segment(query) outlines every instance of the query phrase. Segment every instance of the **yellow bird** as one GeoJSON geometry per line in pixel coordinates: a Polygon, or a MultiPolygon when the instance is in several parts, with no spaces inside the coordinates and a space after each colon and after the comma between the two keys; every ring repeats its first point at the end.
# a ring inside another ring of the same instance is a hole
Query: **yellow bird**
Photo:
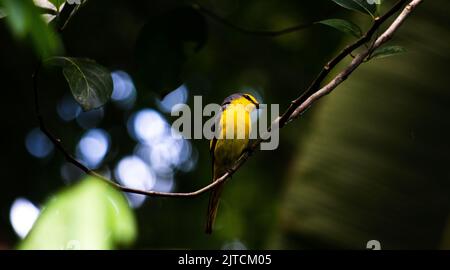
{"type": "MultiPolygon", "coordinates": [[[[226,98],[222,104],[222,110],[216,125],[216,136],[210,142],[210,151],[212,159],[213,175],[213,181],[217,180],[231,168],[249,144],[249,135],[251,131],[251,112],[255,109],[259,109],[259,103],[251,94],[236,93],[226,98]]],[[[211,234],[219,203],[220,196],[223,188],[223,182],[213,189],[210,196],[207,214],[206,233],[211,234]]]]}

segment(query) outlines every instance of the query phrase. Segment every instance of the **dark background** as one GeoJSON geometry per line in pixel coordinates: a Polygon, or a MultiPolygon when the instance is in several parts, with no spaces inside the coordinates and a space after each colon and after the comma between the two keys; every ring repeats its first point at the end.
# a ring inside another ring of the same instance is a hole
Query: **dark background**
{"type": "MultiPolygon", "coordinates": [[[[425,1],[398,32],[391,44],[403,45],[409,52],[395,57],[375,60],[363,65],[343,84],[317,104],[297,121],[282,130],[280,147],[274,151],[262,151],[255,154],[226,185],[214,235],[208,236],[203,233],[208,195],[190,199],[148,198],[135,212],[138,236],[131,245],[113,248],[157,248],[206,249],[215,248],[286,249],[323,248],[365,249],[367,241],[374,239],[380,241],[383,249],[437,249],[450,247],[450,175],[448,168],[450,157],[450,97],[447,67],[449,59],[449,5],[447,1],[425,1]]],[[[145,108],[159,109],[156,101],[182,84],[188,89],[187,103],[192,104],[194,95],[202,95],[205,103],[219,103],[233,92],[250,91],[268,104],[279,103],[282,110],[305,89],[326,62],[353,38],[325,26],[315,25],[305,30],[277,37],[268,37],[241,33],[205,15],[191,14],[188,1],[90,1],[76,14],[62,34],[66,55],[94,59],[112,71],[122,70],[130,75],[136,87],[136,103],[125,110],[112,101],[104,107],[101,121],[89,125],[105,130],[110,136],[110,148],[99,168],[112,170],[122,158],[133,153],[136,143],[127,130],[127,121],[132,114],[145,108]]],[[[25,137],[37,126],[30,78],[37,60],[28,42],[15,39],[6,24],[0,20],[0,72],[2,96],[1,116],[3,136],[2,140],[0,202],[0,248],[13,248],[20,242],[10,222],[11,206],[16,198],[23,197],[41,207],[51,195],[83,178],[74,168],[69,181],[62,176],[63,156],[54,149],[46,158],[32,157],[25,146],[25,137]]],[[[206,0],[199,3],[236,25],[249,29],[281,29],[297,24],[329,18],[347,18],[359,23],[365,30],[370,23],[370,17],[343,9],[329,1],[270,1],[206,0]]],[[[72,153],[86,130],[76,120],[65,122],[58,115],[56,107],[62,98],[71,94],[61,72],[49,69],[40,76],[40,91],[42,111],[49,126],[72,153]]],[[[192,191],[209,183],[211,167],[207,140],[192,140],[195,167],[187,172],[175,170],[173,191],[192,191]]],[[[160,112],[170,122],[174,120],[168,113],[160,112]]],[[[383,6],[390,6],[394,1],[385,0],[383,6]]]]}

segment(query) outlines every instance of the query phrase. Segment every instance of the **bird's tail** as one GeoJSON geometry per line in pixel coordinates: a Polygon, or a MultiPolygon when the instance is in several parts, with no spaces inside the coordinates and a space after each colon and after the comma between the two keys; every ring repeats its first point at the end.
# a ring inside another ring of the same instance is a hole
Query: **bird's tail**
{"type": "Polygon", "coordinates": [[[207,219],[205,232],[208,234],[211,234],[216,216],[219,204],[220,196],[222,192],[223,188],[223,184],[222,183],[215,187],[215,188],[211,193],[210,195],[207,214],[207,219]]]}
{"type": "MultiPolygon", "coordinates": [[[[207,219],[205,231],[207,234],[211,234],[216,216],[219,204],[220,198],[223,188],[223,183],[222,183],[218,185],[211,191],[208,207],[207,214],[207,219]]],[[[216,170],[214,177],[216,179],[217,179],[216,175],[219,173],[216,170]]],[[[219,178],[222,175],[218,175],[219,178]]]]}

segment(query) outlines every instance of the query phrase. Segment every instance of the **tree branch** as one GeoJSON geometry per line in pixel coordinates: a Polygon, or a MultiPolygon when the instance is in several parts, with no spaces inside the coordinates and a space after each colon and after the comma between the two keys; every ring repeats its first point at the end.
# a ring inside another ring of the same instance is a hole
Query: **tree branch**
{"type": "MultiPolygon", "coordinates": [[[[373,44],[360,53],[355,56],[350,64],[345,68],[328,83],[320,89],[321,84],[326,77],[341,61],[355,50],[370,41],[371,41],[374,34],[384,22],[400,10],[408,1],[406,0],[399,0],[384,16],[376,18],[372,26],[361,39],[348,46],[334,58],[325,65],[319,74],[309,87],[302,95],[292,102],[283,115],[274,120],[271,125],[271,129],[278,127],[281,128],[291,121],[299,117],[315,102],[331,92],[351,75],[355,69],[361,65],[364,61],[373,51],[389,41],[410,14],[424,0],[412,0],[408,4],[391,24],[373,43],[373,44]]],[[[125,187],[111,180],[106,178],[85,166],[78,161],[65,149],[60,140],[53,135],[47,128],[41,115],[39,106],[38,91],[38,74],[41,64],[40,62],[32,75],[33,81],[34,99],[37,116],[41,130],[64,156],[67,161],[73,164],[87,174],[100,179],[110,184],[114,187],[124,192],[139,194],[149,196],[172,197],[192,197],[200,195],[212,189],[219,184],[224,182],[236,172],[248,159],[253,151],[255,151],[263,140],[259,139],[244,153],[228,172],[223,175],[217,180],[206,186],[193,192],[181,193],[174,193],[150,191],[141,190],[125,187]]]]}
{"type": "Polygon", "coordinates": [[[299,97],[291,102],[291,104],[287,110],[282,114],[280,122],[280,127],[282,127],[291,120],[290,118],[293,112],[315,92],[320,88],[320,85],[327,76],[343,59],[349,55],[355,50],[370,41],[375,33],[385,21],[391,17],[401,9],[409,0],[400,0],[387,12],[383,16],[375,18],[373,25],[371,27],[360,39],[344,48],[341,52],[326,64],[322,69],[318,75],[305,92],[299,97]]]}
{"type": "Polygon", "coordinates": [[[354,70],[364,62],[366,58],[370,56],[373,51],[380,47],[391,39],[395,33],[414,9],[420,4],[421,4],[423,0],[413,0],[405,7],[401,13],[388,28],[384,32],[382,35],[377,38],[371,47],[356,56],[350,64],[330,81],[330,82],[310,96],[295,109],[288,119],[292,120],[295,119],[308,109],[313,103],[322,97],[328,94],[344,81],[352,74],[354,70]]]}

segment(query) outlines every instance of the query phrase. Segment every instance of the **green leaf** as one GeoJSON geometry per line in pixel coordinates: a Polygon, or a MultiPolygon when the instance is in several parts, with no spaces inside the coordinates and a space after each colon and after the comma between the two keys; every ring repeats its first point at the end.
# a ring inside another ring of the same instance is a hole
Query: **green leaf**
{"type": "Polygon", "coordinates": [[[371,15],[373,18],[377,11],[377,7],[378,5],[376,0],[332,0],[332,1],[341,6],[350,10],[352,10],[371,15]]]}
{"type": "Polygon", "coordinates": [[[37,7],[45,9],[44,11],[47,10],[51,10],[55,12],[50,14],[56,14],[60,12],[63,4],[67,1],[63,0],[33,0],[34,3],[37,7]]]}
{"type": "Polygon", "coordinates": [[[386,46],[376,49],[372,54],[370,58],[371,59],[383,58],[399,54],[407,52],[406,51],[405,47],[394,45],[391,46],[386,46]]]}
{"type": "Polygon", "coordinates": [[[1,7],[0,10],[0,19],[1,19],[5,17],[6,17],[6,13],[1,7]]]}
{"type": "Polygon", "coordinates": [[[63,68],[63,73],[70,87],[72,93],[74,97],[84,110],[86,111],[98,108],[104,105],[111,97],[113,86],[112,78],[109,71],[104,67],[89,59],[74,58],[66,57],[53,57],[46,61],[50,64],[60,66],[63,68]]]}
{"type": "Polygon", "coordinates": [[[123,195],[111,186],[99,180],[89,177],[74,186],[62,191],[52,198],[45,204],[39,217],[28,235],[17,248],[22,249],[112,249],[119,245],[127,245],[133,242],[136,236],[136,223],[133,212],[130,208],[126,199],[123,195]]]}
{"type": "Polygon", "coordinates": [[[4,13],[8,15],[5,19],[11,31],[16,38],[22,40],[30,40],[37,54],[42,57],[45,58],[62,52],[62,42],[53,29],[45,23],[33,1],[27,0],[0,0],[0,4],[2,7],[4,13]]]}
{"type": "Polygon", "coordinates": [[[61,7],[66,1],[64,0],[47,0],[55,6],[59,13],[61,7]]]}
{"type": "Polygon", "coordinates": [[[357,38],[361,37],[362,33],[362,31],[359,26],[349,21],[348,21],[341,19],[327,19],[329,20],[325,20],[317,22],[317,23],[326,25],[334,28],[345,33],[355,36],[357,38]]]}

